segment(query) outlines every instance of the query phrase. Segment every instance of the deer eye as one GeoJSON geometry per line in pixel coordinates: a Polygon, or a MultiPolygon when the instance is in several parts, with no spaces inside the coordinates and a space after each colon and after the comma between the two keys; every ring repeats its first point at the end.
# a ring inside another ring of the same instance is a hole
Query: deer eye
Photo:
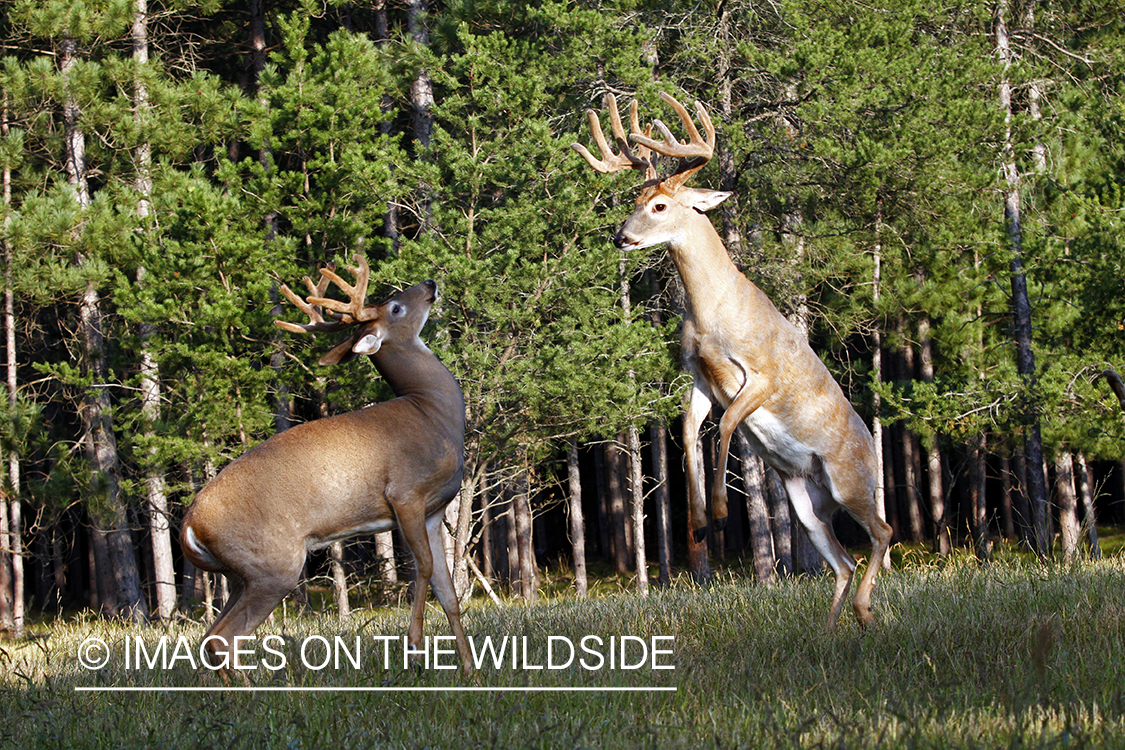
{"type": "Polygon", "coordinates": [[[664,203],[658,203],[653,205],[653,211],[656,213],[662,213],[666,211],[668,206],[664,203]]]}
{"type": "Polygon", "coordinates": [[[394,303],[391,307],[390,311],[392,315],[396,317],[400,316],[404,313],[405,309],[402,305],[398,303],[394,303]]]}

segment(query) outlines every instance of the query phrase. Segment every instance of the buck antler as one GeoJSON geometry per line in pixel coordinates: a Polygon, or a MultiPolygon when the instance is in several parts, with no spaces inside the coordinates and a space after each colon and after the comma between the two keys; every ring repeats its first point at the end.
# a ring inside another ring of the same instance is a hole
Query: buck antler
{"type": "Polygon", "coordinates": [[[275,319],[274,324],[288,331],[297,333],[314,332],[336,332],[369,320],[373,319],[376,308],[365,303],[370,274],[370,269],[366,258],[357,253],[353,257],[359,267],[346,266],[356,279],[354,286],[348,283],[334,271],[333,265],[320,269],[321,279],[315,286],[308,276],[302,278],[309,291],[306,303],[284,284],[279,288],[289,301],[309,317],[311,323],[301,324],[275,319]],[[350,297],[347,303],[324,297],[329,283],[333,283],[350,297]],[[324,313],[328,314],[331,320],[324,320],[324,313]]]}
{"type": "MultiPolygon", "coordinates": [[[[602,155],[602,159],[598,159],[583,145],[579,143],[572,144],[572,148],[580,154],[597,171],[604,173],[611,173],[633,168],[644,173],[646,181],[656,179],[656,170],[654,162],[650,158],[650,150],[642,145],[635,156],[632,152],[622,125],[615,97],[611,93],[608,97],[611,128],[620,153],[615,154],[607,143],[598,115],[594,110],[588,109],[586,113],[592,135],[602,155]]],[[[638,118],[638,105],[635,99],[630,106],[630,124],[631,132],[635,140],[638,135],[643,137],[651,134],[651,127],[644,132],[640,130],[638,118]]]]}
{"type": "Polygon", "coordinates": [[[674,174],[662,181],[666,189],[673,191],[683,185],[688,179],[709,162],[713,155],[715,142],[715,127],[701,102],[696,101],[695,105],[700,120],[706,133],[706,140],[702,137],[687,109],[668,93],[661,92],[661,98],[672,107],[679,116],[688,134],[689,139],[688,143],[680,143],[660,119],[655,120],[654,124],[663,137],[663,141],[654,140],[646,133],[633,132],[630,137],[640,146],[661,155],[691,161],[683,162],[674,174]]]}

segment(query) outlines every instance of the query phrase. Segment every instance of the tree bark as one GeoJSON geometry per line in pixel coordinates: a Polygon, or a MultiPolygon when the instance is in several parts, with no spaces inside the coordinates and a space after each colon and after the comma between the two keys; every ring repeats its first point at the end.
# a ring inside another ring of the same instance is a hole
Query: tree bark
{"type": "MultiPolygon", "coordinates": [[[[1000,84],[1000,102],[1005,119],[1004,154],[1003,172],[1006,185],[1004,193],[1004,213],[1011,255],[1010,272],[1017,371],[1029,389],[1034,390],[1036,386],[1035,360],[1032,339],[1031,309],[1022,255],[1021,183],[1013,146],[1011,121],[1013,112],[1011,83],[1006,74],[1013,61],[1006,16],[1009,0],[1001,0],[997,7],[996,24],[996,37],[998,53],[1005,71],[1000,84]]],[[[1032,514],[1034,551],[1043,559],[1050,553],[1049,504],[1044,476],[1045,465],[1043,457],[1039,410],[1033,399],[1026,399],[1024,419],[1027,426],[1024,439],[1024,454],[1027,462],[1028,498],[1032,514]]]]}
{"type": "MultiPolygon", "coordinates": [[[[14,440],[8,451],[8,489],[0,492],[0,623],[17,638],[23,637],[25,621],[23,594],[24,583],[22,551],[22,509],[20,505],[20,456],[14,440]]],[[[14,262],[12,248],[8,240],[8,229],[10,222],[12,172],[10,163],[5,162],[2,175],[3,204],[5,208],[3,242],[5,285],[5,303],[4,322],[6,338],[8,404],[13,413],[18,407],[18,382],[13,279],[12,267],[14,262]]],[[[0,111],[0,136],[6,141],[9,135],[8,106],[7,92],[5,90],[0,111]]]]}
{"type": "Polygon", "coordinates": [[[336,541],[329,548],[329,554],[333,579],[333,587],[338,614],[341,620],[346,619],[350,614],[350,606],[346,574],[344,563],[344,549],[342,541],[336,541]]]}
{"type": "Polygon", "coordinates": [[[512,500],[515,520],[517,543],[518,570],[521,597],[527,601],[536,601],[538,597],[537,584],[537,571],[533,535],[532,511],[530,505],[530,483],[526,465],[521,472],[512,500]]]}
{"type": "MultiPolygon", "coordinates": [[[[100,295],[94,281],[88,281],[78,307],[83,348],[83,371],[95,381],[87,391],[79,410],[83,429],[86,454],[94,475],[94,495],[100,500],[101,512],[95,507],[92,514],[95,524],[104,519],[109,521],[105,541],[113,576],[118,614],[140,622],[147,619],[147,605],[142,594],[127,510],[120,486],[120,464],[111,410],[100,295]]],[[[89,208],[90,196],[86,177],[85,136],[79,125],[80,110],[69,88],[69,77],[75,65],[76,40],[64,39],[61,43],[60,67],[64,83],[64,138],[68,181],[74,187],[77,202],[82,210],[89,208]]],[[[76,259],[80,267],[86,265],[86,259],[80,253],[76,259]]]]}
{"type": "MultiPolygon", "coordinates": [[[[931,515],[934,526],[934,551],[943,556],[951,554],[952,548],[948,527],[943,481],[942,454],[936,434],[931,434],[926,438],[925,447],[927,458],[928,486],[931,515]]],[[[923,382],[932,383],[934,378],[933,353],[930,319],[924,315],[918,322],[918,334],[921,347],[920,358],[920,369],[923,382]]]]}
{"type": "Polygon", "coordinates": [[[655,491],[657,530],[656,529],[659,561],[659,583],[663,586],[669,585],[671,581],[672,551],[670,496],[668,481],[667,428],[662,420],[657,420],[650,427],[653,466],[657,485],[655,491]]]}
{"type": "Polygon", "coordinates": [[[743,483],[746,497],[746,505],[750,531],[750,542],[752,562],[756,580],[763,583],[769,582],[773,577],[775,566],[773,543],[768,506],[766,499],[766,486],[765,469],[761,458],[753,451],[745,437],[739,431],[738,443],[741,456],[743,483]]]}
{"type": "Polygon", "coordinates": [[[1073,456],[1068,450],[1060,449],[1055,459],[1056,481],[1056,492],[1059,502],[1059,519],[1063,559],[1065,563],[1074,562],[1077,556],[1080,538],[1080,529],[1077,510],[1078,504],[1074,475],[1073,456]]]}
{"type": "Polygon", "coordinates": [[[972,529],[975,553],[982,562],[991,561],[991,545],[988,532],[988,517],[985,487],[986,479],[986,439],[982,432],[974,440],[970,462],[970,496],[972,500],[972,529]]]}
{"type": "Polygon", "coordinates": [[[631,469],[630,476],[631,500],[634,562],[636,569],[637,590],[640,595],[647,596],[649,588],[647,565],[646,545],[644,531],[644,492],[641,448],[638,428],[631,426],[626,431],[628,455],[631,469]]]}
{"type": "Polygon", "coordinates": [[[575,587],[578,598],[585,599],[588,595],[588,587],[585,548],[585,527],[582,506],[582,497],[577,442],[576,438],[571,438],[568,444],[567,459],[569,499],[569,518],[570,540],[572,549],[575,587]]]}
{"type": "Polygon", "coordinates": [[[613,558],[616,574],[625,575],[629,572],[629,550],[626,515],[625,482],[623,481],[624,463],[620,446],[616,441],[608,441],[604,445],[606,477],[607,481],[610,521],[612,525],[612,536],[613,558]]]}
{"type": "Polygon", "coordinates": [[[1095,502],[1086,455],[1080,451],[1075,454],[1074,462],[1076,482],[1078,490],[1078,496],[1082,504],[1084,515],[1082,525],[1085,531],[1090,549],[1091,558],[1097,560],[1102,559],[1096,524],[1095,502]]]}

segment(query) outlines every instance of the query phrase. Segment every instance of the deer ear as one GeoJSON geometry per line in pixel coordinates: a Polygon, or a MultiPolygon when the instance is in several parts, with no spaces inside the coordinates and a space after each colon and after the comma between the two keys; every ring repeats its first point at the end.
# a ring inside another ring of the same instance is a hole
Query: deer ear
{"type": "Polygon", "coordinates": [[[697,189],[693,191],[693,208],[702,213],[707,211],[719,205],[733,194],[731,192],[715,191],[697,189]]]}
{"type": "Polygon", "coordinates": [[[354,354],[365,355],[370,355],[378,352],[381,346],[382,338],[381,332],[376,331],[372,331],[358,338],[352,346],[351,350],[354,354]]]}
{"type": "Polygon", "coordinates": [[[341,364],[349,361],[354,358],[353,345],[354,336],[350,336],[338,344],[320,358],[318,364],[322,366],[341,364]]]}

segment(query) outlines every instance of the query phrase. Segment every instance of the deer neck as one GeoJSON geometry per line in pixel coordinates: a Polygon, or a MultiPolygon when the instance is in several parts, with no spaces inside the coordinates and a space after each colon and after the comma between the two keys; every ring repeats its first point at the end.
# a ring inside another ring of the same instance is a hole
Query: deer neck
{"type": "Polygon", "coordinates": [[[450,372],[419,339],[404,345],[388,345],[371,356],[372,362],[397,397],[409,400],[434,420],[448,423],[451,429],[463,434],[465,412],[462,391],[450,372]]]}
{"type": "Polygon", "coordinates": [[[745,282],[745,278],[731,260],[721,239],[708,218],[703,214],[695,212],[679,236],[667,244],[670,256],[684,284],[687,303],[687,315],[693,319],[701,322],[720,316],[724,300],[737,293],[737,285],[745,282]]]}

